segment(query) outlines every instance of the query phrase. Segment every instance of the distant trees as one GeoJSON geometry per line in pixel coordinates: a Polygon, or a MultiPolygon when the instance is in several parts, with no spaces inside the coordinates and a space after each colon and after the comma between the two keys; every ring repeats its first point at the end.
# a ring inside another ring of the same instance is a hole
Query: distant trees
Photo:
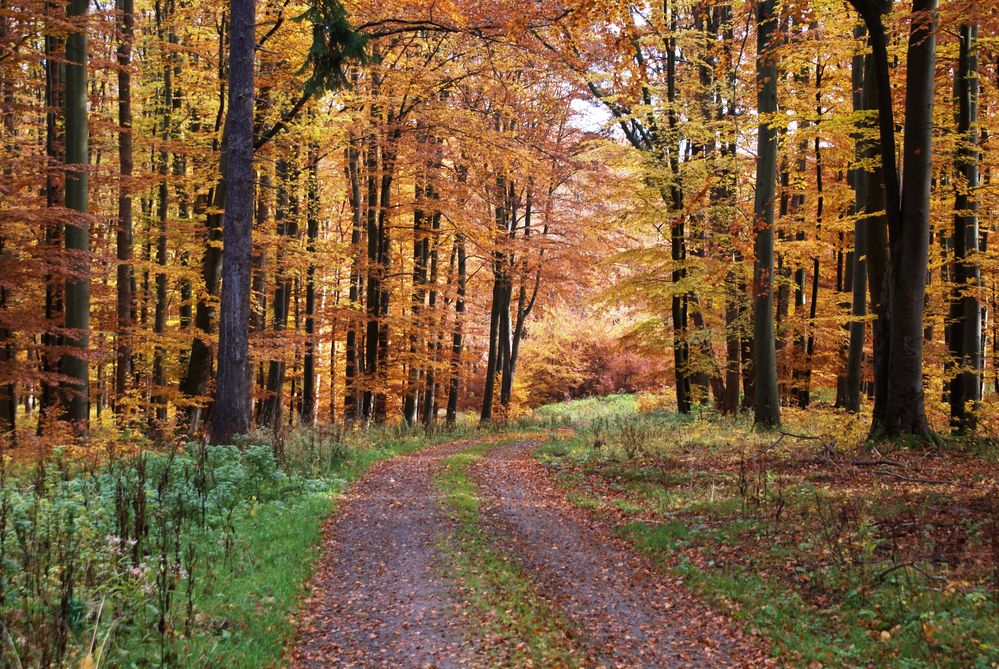
{"type": "Polygon", "coordinates": [[[961,3],[924,0],[889,14],[881,2],[854,0],[856,22],[824,3],[723,2],[526,4],[518,9],[461,2],[439,15],[410,0],[350,3],[316,0],[299,22],[280,0],[234,0],[234,5],[117,0],[114,6],[8,0],[0,13],[0,181],[0,426],[5,444],[65,438],[59,421],[75,424],[80,436],[120,428],[142,429],[157,441],[203,433],[224,442],[257,426],[278,431],[331,418],[358,425],[399,420],[428,427],[474,410],[483,421],[506,420],[526,404],[560,395],[544,369],[581,393],[620,385],[573,375],[594,373],[586,358],[629,369],[634,356],[659,356],[652,375],[681,413],[707,404],[729,414],[751,407],[761,427],[779,426],[783,407],[824,403],[835,387],[837,405],[857,413],[873,403],[872,435],[932,437],[933,429],[972,434],[995,426],[996,329],[994,210],[995,69],[994,16],[961,3]],[[566,350],[562,360],[537,337],[567,342],[548,326],[571,313],[585,319],[598,308],[612,314],[621,355],[566,350]],[[907,52],[894,63],[889,46],[907,32],[907,52]]]}

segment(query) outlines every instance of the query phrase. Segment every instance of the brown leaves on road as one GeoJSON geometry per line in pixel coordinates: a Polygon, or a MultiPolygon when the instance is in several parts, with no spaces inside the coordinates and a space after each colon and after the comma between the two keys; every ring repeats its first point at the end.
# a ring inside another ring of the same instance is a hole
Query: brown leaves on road
{"type": "MultiPolygon", "coordinates": [[[[305,605],[292,659],[294,668],[343,667],[385,667],[442,668],[507,666],[502,657],[489,653],[490,642],[464,623],[459,584],[448,580],[436,549],[452,532],[451,520],[436,506],[431,480],[445,458],[469,446],[460,442],[431,447],[375,466],[357,485],[328,524],[325,551],[305,605]]],[[[485,500],[489,529],[495,532],[496,547],[517,559],[545,597],[562,609],[581,633],[593,666],[609,668],[668,667],[746,667],[771,666],[764,649],[738,632],[728,620],[699,601],[617,538],[596,518],[568,504],[541,466],[531,458],[529,442],[496,446],[472,472],[485,500]]]]}
{"type": "Polygon", "coordinates": [[[548,473],[530,455],[532,444],[523,442],[499,446],[491,451],[472,473],[484,496],[485,510],[504,549],[517,556],[543,593],[561,607],[583,633],[600,667],[753,667],[774,665],[765,649],[739,632],[728,619],[697,599],[677,581],[670,580],[623,541],[610,535],[610,526],[588,513],[567,503],[548,473]]]}
{"type": "Polygon", "coordinates": [[[292,656],[296,668],[343,667],[433,667],[438,669],[474,666],[475,647],[463,630],[459,603],[453,598],[451,585],[441,577],[435,546],[447,528],[449,520],[433,503],[429,481],[446,457],[468,446],[460,442],[426,448],[413,454],[378,464],[357,484],[328,525],[325,552],[312,583],[292,656]]]}

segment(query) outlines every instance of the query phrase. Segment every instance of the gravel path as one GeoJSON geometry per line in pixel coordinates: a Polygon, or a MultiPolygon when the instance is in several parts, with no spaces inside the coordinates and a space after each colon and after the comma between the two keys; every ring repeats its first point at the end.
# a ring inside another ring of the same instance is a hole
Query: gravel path
{"type": "Polygon", "coordinates": [[[491,450],[472,472],[485,502],[484,510],[504,549],[517,558],[543,594],[567,614],[586,639],[589,652],[598,666],[638,668],[695,667],[699,668],[768,666],[767,653],[736,631],[730,621],[697,599],[681,585],[670,580],[623,541],[610,534],[611,528],[594,515],[568,504],[551,476],[529,453],[534,444],[522,442],[502,445],[491,450]]]}
{"type": "MultiPolygon", "coordinates": [[[[445,458],[470,446],[466,441],[435,446],[376,465],[353,489],[327,524],[325,552],[310,588],[291,659],[295,668],[344,667],[452,668],[497,666],[479,654],[474,631],[466,628],[457,595],[461,585],[449,581],[440,561],[439,544],[452,536],[453,525],[436,501],[431,480],[445,458]]],[[[696,599],[678,583],[670,581],[624,541],[610,536],[610,527],[594,515],[569,505],[549,474],[530,455],[532,443],[524,442],[495,446],[471,471],[483,498],[486,527],[495,534],[497,547],[518,561],[544,598],[567,613],[585,643],[589,666],[607,668],[753,667],[771,666],[765,652],[735,631],[730,621],[696,599]]]]}
{"type": "Polygon", "coordinates": [[[441,577],[436,545],[446,534],[450,522],[436,504],[431,493],[431,479],[448,456],[469,446],[461,442],[430,447],[374,466],[351,490],[327,525],[325,550],[306,602],[292,665],[299,668],[340,667],[454,668],[476,666],[474,645],[466,642],[459,605],[454,598],[452,585],[441,577]]]}

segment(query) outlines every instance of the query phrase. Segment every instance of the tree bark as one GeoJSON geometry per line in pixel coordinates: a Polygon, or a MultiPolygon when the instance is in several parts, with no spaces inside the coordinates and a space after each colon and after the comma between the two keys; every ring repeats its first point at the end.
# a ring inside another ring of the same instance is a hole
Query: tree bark
{"type": "MultiPolygon", "coordinates": [[[[852,292],[849,331],[849,344],[845,380],[845,389],[843,405],[846,410],[855,413],[859,412],[861,391],[867,306],[868,222],[871,215],[876,213],[870,207],[870,179],[865,169],[854,168],[850,174],[855,193],[854,214],[854,241],[851,284],[852,292]]],[[[870,109],[868,101],[874,101],[868,91],[873,85],[871,68],[864,66],[868,59],[858,54],[852,61],[853,105],[855,114],[870,109]]],[[[865,121],[859,124],[855,151],[858,162],[866,160],[874,156],[875,148],[870,140],[862,135],[871,124],[865,121]]],[[[863,36],[863,29],[857,28],[854,35],[859,38],[863,36]]]]}
{"type": "MultiPolygon", "coordinates": [[[[347,167],[350,186],[350,201],[352,212],[351,240],[352,258],[348,288],[349,308],[353,311],[360,307],[362,275],[363,251],[361,243],[364,226],[364,217],[360,169],[360,156],[355,144],[356,140],[352,140],[347,152],[347,167]]],[[[345,345],[345,384],[344,417],[346,422],[352,423],[359,413],[360,394],[356,385],[360,377],[362,357],[359,342],[359,329],[356,318],[352,315],[349,321],[345,345]]]]}
{"type": "Polygon", "coordinates": [[[320,204],[319,197],[318,163],[319,159],[318,147],[315,143],[309,145],[307,176],[307,244],[308,264],[306,278],[305,317],[305,332],[306,336],[303,366],[301,421],[304,425],[311,425],[315,422],[317,397],[316,388],[316,352],[317,348],[316,321],[316,281],[317,265],[316,258],[319,229],[320,204]]]}
{"type": "Polygon", "coordinates": [[[960,51],[955,86],[957,101],[957,131],[960,142],[955,159],[955,171],[957,175],[953,234],[954,262],[953,274],[954,286],[951,302],[952,334],[950,338],[951,353],[957,366],[957,374],[950,384],[950,411],[952,428],[960,435],[976,430],[976,415],[981,396],[982,346],[982,310],[978,295],[981,279],[977,256],[979,249],[979,233],[976,192],[979,186],[978,83],[977,25],[965,24],[960,27],[960,51]]]}
{"type": "MultiPolygon", "coordinates": [[[[65,195],[66,207],[81,214],[65,230],[65,246],[69,254],[70,274],[65,281],[65,324],[69,333],[66,339],[67,346],[75,351],[64,355],[62,359],[62,371],[70,380],[66,398],[66,417],[73,422],[81,436],[86,436],[89,413],[89,368],[87,356],[89,346],[90,294],[89,228],[89,172],[87,89],[87,29],[81,22],[69,35],[66,42],[65,97],[66,144],[65,151],[66,176],[65,195]]],[[[85,21],[89,5],[88,0],[70,0],[67,15],[72,20],[85,21]]]]}
{"type": "Polygon", "coordinates": [[[890,231],[891,331],[887,404],[883,426],[887,437],[909,435],[930,437],[924,405],[922,354],[923,344],[923,316],[928,258],[932,145],[932,123],[936,45],[935,20],[936,0],[914,0],[907,59],[906,104],[903,157],[904,182],[901,191],[899,227],[890,231]]]}
{"type": "Polygon", "coordinates": [[[132,361],[132,344],[131,337],[133,302],[132,288],[133,276],[132,264],[133,250],[133,205],[131,180],[133,169],[132,111],[131,104],[131,57],[134,39],[134,0],[117,0],[117,27],[119,44],[117,50],[118,78],[118,117],[119,129],[118,140],[119,174],[118,223],[116,241],[116,321],[117,325],[116,342],[116,370],[113,406],[117,414],[121,412],[121,402],[126,396],[132,361]]]}
{"type": "Polygon", "coordinates": [[[457,231],[454,241],[457,259],[457,292],[455,304],[455,317],[452,335],[452,342],[446,420],[447,425],[452,426],[456,424],[461,375],[461,360],[463,345],[463,334],[467,270],[466,264],[465,238],[463,233],[457,231]]]}
{"type": "MultiPolygon", "coordinates": [[[[754,423],[769,428],[780,426],[780,415],[778,396],[773,307],[774,295],[773,275],[774,271],[774,201],[777,171],[777,129],[772,125],[775,119],[765,116],[759,124],[756,187],[754,206],[755,245],[753,319],[754,323],[753,340],[754,392],[754,423]]],[[[776,21],[774,0],[761,0],[757,6],[757,66],[758,110],[761,115],[773,116],[777,109],[777,75],[776,56],[772,50],[776,21]]]]}
{"type": "MultiPolygon", "coordinates": [[[[275,212],[277,220],[277,236],[281,241],[277,252],[275,273],[276,279],[273,301],[272,327],[276,340],[280,342],[281,333],[287,329],[291,302],[293,277],[287,266],[287,254],[285,250],[298,235],[297,213],[293,195],[294,185],[288,161],[283,158],[276,162],[276,178],[278,183],[277,200],[275,212]]],[[[259,424],[276,430],[280,427],[283,413],[286,364],[282,356],[269,361],[264,398],[259,424]]]]}
{"type": "Polygon", "coordinates": [[[250,272],[252,249],[253,185],[253,123],[255,24],[255,0],[230,0],[231,29],[229,63],[229,81],[227,126],[228,134],[228,189],[223,224],[223,256],[218,365],[216,375],[216,396],[212,414],[211,442],[217,444],[230,443],[235,435],[247,433],[250,427],[250,404],[248,339],[250,272]]]}

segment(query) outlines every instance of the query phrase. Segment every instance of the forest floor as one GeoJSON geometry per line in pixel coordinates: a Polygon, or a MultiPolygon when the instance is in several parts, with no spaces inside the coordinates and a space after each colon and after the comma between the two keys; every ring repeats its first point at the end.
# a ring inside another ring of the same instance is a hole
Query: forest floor
{"type": "Polygon", "coordinates": [[[748,422],[707,414],[690,416],[640,409],[634,397],[618,396],[544,408],[526,425],[429,447],[376,465],[355,486],[326,526],[326,542],[290,655],[296,667],[805,667],[998,667],[999,656],[999,505],[996,501],[997,454],[989,444],[948,444],[944,450],[926,450],[914,444],[862,444],[863,420],[823,408],[802,423],[789,411],[787,433],[755,433],[748,422]]]}
{"type": "Polygon", "coordinates": [[[435,446],[376,465],[352,490],[328,525],[324,556],[313,580],[293,657],[296,667],[681,667],[766,666],[772,663],[762,643],[741,633],[725,616],[698,599],[675,578],[669,578],[629,543],[614,535],[610,524],[568,502],[547,470],[531,455],[539,441],[520,437],[504,441],[456,442],[435,446]]]}

